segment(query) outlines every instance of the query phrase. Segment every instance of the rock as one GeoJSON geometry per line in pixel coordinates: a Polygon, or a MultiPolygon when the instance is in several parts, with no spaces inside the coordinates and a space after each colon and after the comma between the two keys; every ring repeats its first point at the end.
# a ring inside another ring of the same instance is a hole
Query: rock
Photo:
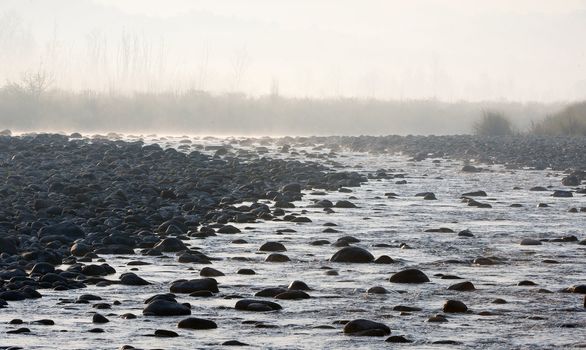
{"type": "Polygon", "coordinates": [[[92,318],[92,322],[95,323],[99,324],[108,323],[109,321],[106,317],[98,313],[95,313],[92,318]]]}
{"type": "Polygon", "coordinates": [[[282,244],[278,242],[265,242],[259,249],[259,251],[274,252],[282,252],[287,250],[285,246],[282,244]]]}
{"type": "Polygon", "coordinates": [[[241,233],[241,230],[231,225],[224,225],[223,227],[219,228],[217,232],[223,234],[234,234],[241,233]]]}
{"type": "Polygon", "coordinates": [[[19,328],[15,330],[10,330],[5,333],[9,334],[18,334],[29,333],[31,332],[29,328],[23,327],[24,328],[19,328]]]}
{"type": "Polygon", "coordinates": [[[55,325],[55,322],[53,320],[49,319],[41,319],[32,322],[33,324],[37,324],[41,325],[50,326],[55,325]]]}
{"type": "Polygon", "coordinates": [[[154,335],[156,337],[170,338],[171,337],[178,337],[179,335],[175,332],[167,330],[163,330],[159,329],[160,330],[155,330],[154,335]]]}
{"type": "Polygon", "coordinates": [[[153,299],[143,310],[143,314],[146,316],[174,316],[191,315],[191,309],[185,305],[172,301],[161,299],[153,299]]]}
{"type": "Polygon", "coordinates": [[[584,285],[575,285],[568,288],[567,287],[567,292],[571,293],[586,294],[586,284],[584,285]]]}
{"type": "Polygon", "coordinates": [[[436,195],[434,193],[430,192],[431,193],[427,193],[423,198],[425,200],[437,200],[436,195]]]}
{"type": "Polygon", "coordinates": [[[136,273],[129,272],[125,273],[123,273],[120,277],[121,284],[126,285],[137,286],[150,285],[151,283],[145,280],[135,274],[136,273]]]}
{"type": "Polygon", "coordinates": [[[378,286],[374,286],[376,287],[372,287],[367,290],[367,293],[372,294],[387,294],[388,292],[384,287],[378,286]]]}
{"type": "Polygon", "coordinates": [[[422,309],[418,307],[414,307],[401,305],[398,305],[393,308],[394,311],[409,312],[414,312],[421,311],[422,309]]]}
{"type": "Polygon", "coordinates": [[[229,340],[231,341],[227,341],[221,344],[224,346],[249,346],[248,344],[235,340],[229,340]]]}
{"type": "Polygon", "coordinates": [[[308,294],[300,290],[289,290],[287,291],[279,294],[275,296],[275,299],[294,300],[305,299],[309,299],[310,297],[308,294]]]}
{"type": "Polygon", "coordinates": [[[385,342],[396,343],[410,343],[413,341],[408,339],[403,336],[391,336],[385,340],[385,342]]]}
{"type": "Polygon", "coordinates": [[[466,229],[461,231],[458,234],[458,236],[463,237],[474,237],[474,236],[470,230],[466,229]]]}
{"type": "Polygon", "coordinates": [[[454,284],[448,287],[448,290],[461,291],[473,291],[475,290],[475,286],[470,282],[466,281],[467,282],[462,282],[454,284]]]}
{"type": "Polygon", "coordinates": [[[276,263],[289,262],[290,260],[291,259],[287,256],[283,254],[276,253],[272,253],[266,257],[265,262],[278,262],[276,263]]]}
{"type": "Polygon", "coordinates": [[[12,255],[16,254],[17,252],[17,248],[16,244],[14,240],[9,238],[0,237],[0,253],[6,253],[12,255]]]}
{"type": "Polygon", "coordinates": [[[286,185],[285,185],[281,188],[281,192],[285,192],[300,193],[301,191],[301,185],[298,183],[291,183],[286,185]]]}
{"type": "Polygon", "coordinates": [[[40,238],[48,236],[63,236],[73,240],[79,238],[85,237],[85,232],[78,226],[72,222],[66,221],[61,223],[53,225],[46,226],[41,228],[38,232],[38,237],[40,238]]]}
{"type": "Polygon", "coordinates": [[[292,282],[291,282],[288,287],[289,290],[311,290],[305,282],[296,280],[292,282]]]}
{"type": "Polygon", "coordinates": [[[215,293],[219,293],[217,281],[213,278],[202,278],[204,279],[181,280],[173,282],[170,288],[171,293],[191,293],[199,291],[209,291],[215,293]]]}
{"type": "Polygon", "coordinates": [[[207,256],[206,256],[202,253],[194,251],[191,251],[183,253],[178,257],[178,262],[183,263],[205,264],[211,264],[211,262],[207,256]]]}
{"type": "Polygon", "coordinates": [[[488,194],[484,191],[480,190],[478,191],[468,192],[461,195],[461,197],[474,197],[479,196],[486,197],[487,195],[488,194]]]}
{"type": "Polygon", "coordinates": [[[516,285],[521,286],[535,286],[538,284],[532,281],[526,280],[522,280],[524,281],[521,281],[516,285]]]}
{"type": "Polygon", "coordinates": [[[579,186],[581,182],[581,180],[578,176],[572,175],[571,175],[564,177],[561,181],[562,185],[567,186],[579,186]]]}
{"type": "Polygon", "coordinates": [[[255,275],[256,273],[253,269],[243,268],[244,269],[239,269],[237,272],[237,274],[248,275],[255,275]]]}
{"type": "Polygon", "coordinates": [[[154,247],[154,248],[164,252],[176,252],[186,250],[188,249],[184,243],[179,239],[174,237],[168,237],[158,242],[154,247]]]}
{"type": "Polygon", "coordinates": [[[464,172],[468,172],[473,173],[480,172],[483,170],[480,168],[478,168],[471,165],[466,165],[462,167],[461,171],[464,172]]]}
{"type": "Polygon", "coordinates": [[[41,262],[34,265],[31,271],[31,274],[42,274],[42,275],[55,272],[55,267],[51,264],[43,262],[41,262]]]}
{"type": "Polygon", "coordinates": [[[560,198],[568,198],[573,197],[573,195],[571,191],[557,190],[550,196],[560,198]]]}
{"type": "Polygon", "coordinates": [[[270,288],[266,288],[256,293],[255,296],[260,297],[274,297],[277,295],[288,291],[288,289],[280,287],[272,287],[270,288]]]}
{"type": "Polygon", "coordinates": [[[205,319],[191,317],[186,319],[182,320],[178,323],[178,328],[191,329],[213,329],[217,328],[217,324],[213,321],[205,319]]]}
{"type": "Polygon", "coordinates": [[[430,322],[435,323],[439,323],[448,322],[447,318],[443,315],[440,314],[436,315],[429,317],[427,321],[430,322]]]}
{"type": "Polygon", "coordinates": [[[389,327],[382,323],[372,321],[364,319],[357,319],[346,323],[343,330],[345,334],[356,336],[383,336],[388,335],[392,332],[389,327]]]}
{"type": "Polygon", "coordinates": [[[356,247],[344,247],[333,255],[329,260],[333,262],[352,263],[369,263],[374,261],[374,257],[371,253],[366,250],[362,248],[356,247]]]}
{"type": "Polygon", "coordinates": [[[377,258],[374,262],[374,263],[379,264],[391,264],[395,262],[392,258],[386,255],[381,255],[381,256],[377,258]]]}
{"type": "Polygon", "coordinates": [[[261,300],[246,299],[242,299],[237,302],[235,306],[235,310],[240,310],[260,312],[273,311],[281,310],[283,308],[278,304],[273,302],[261,300]]]}
{"type": "Polygon", "coordinates": [[[541,245],[542,243],[541,241],[529,238],[524,238],[520,243],[520,245],[528,246],[531,245],[541,245]]]}
{"type": "Polygon", "coordinates": [[[417,269],[407,269],[396,273],[390,277],[390,282],[395,283],[423,283],[430,282],[429,278],[421,271],[417,269]]]}
{"type": "Polygon", "coordinates": [[[203,267],[200,272],[200,276],[205,277],[217,277],[224,276],[226,275],[222,272],[216,269],[208,267],[203,267]]]}
{"type": "Polygon", "coordinates": [[[340,200],[335,203],[334,207],[339,208],[356,208],[356,205],[349,201],[345,200],[340,200]]]}
{"type": "Polygon", "coordinates": [[[463,302],[455,300],[448,300],[444,303],[443,310],[444,312],[449,313],[464,313],[469,310],[468,309],[468,308],[463,302]]]}

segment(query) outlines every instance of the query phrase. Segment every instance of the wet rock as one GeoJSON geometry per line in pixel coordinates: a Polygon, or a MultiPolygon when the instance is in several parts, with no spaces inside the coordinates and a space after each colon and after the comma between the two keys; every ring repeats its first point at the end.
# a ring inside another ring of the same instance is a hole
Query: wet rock
{"type": "Polygon", "coordinates": [[[369,263],[374,261],[374,257],[371,253],[366,250],[362,248],[356,247],[345,247],[340,250],[333,255],[329,260],[333,262],[352,263],[369,263]]]}
{"type": "Polygon", "coordinates": [[[265,262],[278,262],[276,263],[289,262],[290,260],[291,259],[287,256],[283,254],[276,253],[272,253],[266,257],[265,262]]]}
{"type": "Polygon", "coordinates": [[[157,249],[164,252],[177,252],[181,251],[186,250],[188,249],[186,245],[179,239],[174,237],[168,237],[158,242],[154,247],[154,249],[157,249]]]}
{"type": "Polygon", "coordinates": [[[461,197],[475,197],[479,196],[486,197],[487,195],[488,194],[484,191],[480,190],[478,191],[468,192],[461,195],[461,197]]]}
{"type": "Polygon", "coordinates": [[[436,315],[429,317],[427,321],[433,323],[441,323],[448,322],[447,317],[446,319],[445,315],[437,314],[439,315],[436,315]]]}
{"type": "Polygon", "coordinates": [[[356,205],[349,201],[345,200],[340,200],[335,203],[334,207],[339,208],[356,208],[356,205]]]}
{"type": "Polygon", "coordinates": [[[463,172],[473,173],[480,172],[483,170],[480,168],[478,168],[474,166],[470,165],[466,165],[461,168],[462,173],[463,172]]]}
{"type": "Polygon", "coordinates": [[[454,284],[448,287],[448,290],[461,291],[473,291],[475,290],[475,286],[470,282],[466,281],[467,282],[462,282],[454,284]]]}
{"type": "Polygon", "coordinates": [[[306,293],[300,290],[288,290],[288,291],[275,295],[275,299],[293,300],[308,299],[310,298],[309,294],[306,293]]]}
{"type": "Polygon", "coordinates": [[[161,299],[153,299],[143,310],[143,314],[146,316],[175,316],[190,315],[191,313],[190,308],[183,304],[176,303],[178,302],[161,299]]]}
{"type": "MultiPolygon", "coordinates": [[[[570,287],[565,290],[570,293],[586,294],[586,284],[584,285],[575,285],[570,287]]],[[[1,295],[0,297],[1,299],[1,295]]]]}
{"type": "Polygon", "coordinates": [[[564,177],[561,181],[562,185],[567,186],[579,186],[581,182],[581,178],[577,176],[573,175],[571,175],[564,177]]]}
{"type": "Polygon", "coordinates": [[[434,193],[430,192],[430,193],[425,194],[425,196],[423,196],[423,199],[426,200],[437,200],[436,195],[434,193]]]}
{"type": "Polygon", "coordinates": [[[571,191],[557,190],[550,196],[560,198],[568,198],[573,197],[573,195],[571,191]]]}
{"type": "Polygon", "coordinates": [[[109,321],[106,317],[98,313],[95,313],[92,318],[92,322],[95,323],[99,324],[108,323],[109,321]]]}
{"type": "Polygon", "coordinates": [[[458,234],[458,236],[463,237],[474,237],[474,235],[470,230],[466,229],[461,231],[458,234]]]}
{"type": "Polygon", "coordinates": [[[524,281],[521,281],[516,285],[521,286],[535,286],[538,284],[532,281],[526,280],[522,280],[524,281]]]}
{"type": "Polygon", "coordinates": [[[42,274],[42,275],[55,272],[55,267],[51,264],[45,262],[41,262],[34,265],[31,271],[31,274],[42,274]]]}
{"type": "Polygon", "coordinates": [[[414,312],[421,311],[422,309],[418,307],[414,307],[401,305],[398,305],[393,308],[394,311],[409,312],[414,312]]]}
{"type": "Polygon", "coordinates": [[[541,241],[529,238],[524,238],[520,243],[520,245],[528,246],[535,245],[541,245],[542,243],[541,241]]]}
{"type": "Polygon", "coordinates": [[[126,273],[124,273],[120,276],[120,280],[121,284],[125,285],[138,286],[150,285],[151,283],[138,276],[134,273],[130,272],[126,273]]]}
{"type": "Polygon", "coordinates": [[[343,330],[345,334],[356,336],[383,336],[388,335],[392,332],[389,327],[382,323],[372,321],[364,319],[357,319],[346,323],[343,330]]]}
{"type": "Polygon", "coordinates": [[[13,255],[17,253],[17,247],[15,242],[13,239],[2,237],[0,237],[0,253],[6,253],[12,255],[13,255]]]}
{"type": "Polygon", "coordinates": [[[213,329],[217,328],[217,324],[213,321],[206,319],[204,319],[191,317],[186,319],[182,320],[178,323],[178,328],[191,329],[213,329]]]}
{"type": "Polygon", "coordinates": [[[249,346],[249,344],[245,343],[235,340],[229,340],[231,341],[227,341],[221,344],[224,346],[249,346]]]}
{"type": "Polygon", "coordinates": [[[219,293],[217,281],[213,278],[202,278],[204,279],[181,280],[173,282],[170,288],[171,293],[191,293],[199,291],[209,291],[215,293],[219,293]]]}
{"type": "Polygon", "coordinates": [[[296,280],[292,282],[291,282],[288,287],[289,290],[311,290],[307,284],[305,282],[296,280]]]}
{"type": "Polygon", "coordinates": [[[417,269],[407,269],[396,273],[390,277],[390,282],[395,283],[408,283],[412,284],[417,283],[423,283],[430,282],[429,278],[421,271],[417,269]]]}
{"type": "Polygon", "coordinates": [[[253,269],[243,268],[244,269],[239,269],[237,272],[237,274],[248,275],[255,275],[256,273],[253,269]]]}
{"type": "Polygon", "coordinates": [[[182,254],[178,257],[178,262],[183,263],[205,264],[211,264],[210,260],[207,256],[202,253],[194,251],[190,251],[182,254]]]}
{"type": "Polygon", "coordinates": [[[31,323],[35,324],[48,326],[52,326],[56,324],[55,323],[53,320],[49,319],[42,319],[34,321],[31,323]]]}
{"type": "Polygon", "coordinates": [[[414,341],[408,339],[403,336],[391,336],[385,340],[385,342],[396,343],[410,343],[414,341]]]}
{"type": "Polygon", "coordinates": [[[156,337],[169,338],[174,337],[178,337],[179,335],[175,332],[167,330],[157,329],[159,330],[155,330],[154,335],[156,337]]]}
{"type": "Polygon", "coordinates": [[[203,267],[200,272],[200,276],[205,277],[217,277],[224,276],[226,275],[222,272],[216,269],[208,267],[203,267]]]}
{"type": "Polygon", "coordinates": [[[374,263],[379,264],[391,264],[395,262],[392,258],[386,255],[381,255],[381,256],[377,258],[374,262],[374,263]]]}
{"type": "Polygon", "coordinates": [[[241,233],[241,230],[231,225],[225,225],[220,228],[219,228],[217,232],[223,234],[234,234],[241,233]]]}
{"type": "Polygon", "coordinates": [[[63,236],[73,240],[79,238],[85,237],[85,233],[79,226],[74,223],[70,221],[66,221],[61,223],[53,225],[46,226],[41,228],[38,232],[38,237],[40,238],[48,236],[63,236]]]}
{"type": "Polygon", "coordinates": [[[29,333],[31,332],[29,328],[24,327],[14,330],[10,330],[5,333],[10,334],[18,334],[29,333]]]}
{"type": "Polygon", "coordinates": [[[281,305],[273,302],[261,300],[246,299],[242,299],[237,302],[235,306],[235,310],[240,310],[260,312],[275,311],[282,309],[281,305]]]}
{"type": "Polygon", "coordinates": [[[260,297],[274,297],[277,295],[288,291],[288,289],[279,287],[273,287],[269,288],[266,288],[256,293],[255,296],[260,297]]]}
{"type": "Polygon", "coordinates": [[[448,300],[444,303],[443,307],[443,311],[447,313],[464,313],[468,311],[468,308],[463,302],[455,300],[448,300]]]}
{"type": "Polygon", "coordinates": [[[378,286],[374,286],[376,287],[372,287],[367,290],[367,293],[372,294],[386,294],[389,292],[384,287],[378,286]]]}
{"type": "Polygon", "coordinates": [[[282,252],[287,250],[286,247],[282,244],[278,242],[265,242],[259,249],[259,251],[272,252],[282,252]]]}

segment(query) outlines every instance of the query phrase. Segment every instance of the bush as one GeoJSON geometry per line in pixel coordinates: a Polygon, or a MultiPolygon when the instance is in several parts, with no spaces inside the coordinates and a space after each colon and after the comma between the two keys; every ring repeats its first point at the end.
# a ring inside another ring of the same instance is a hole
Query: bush
{"type": "Polygon", "coordinates": [[[486,136],[502,136],[509,135],[513,133],[512,126],[510,120],[506,118],[502,112],[493,111],[489,111],[485,110],[480,120],[475,123],[473,127],[476,134],[486,136]]]}
{"type": "Polygon", "coordinates": [[[532,132],[536,134],[547,135],[585,136],[586,136],[586,102],[580,102],[568,106],[559,112],[555,114],[548,116],[542,121],[532,126],[532,132]]]}

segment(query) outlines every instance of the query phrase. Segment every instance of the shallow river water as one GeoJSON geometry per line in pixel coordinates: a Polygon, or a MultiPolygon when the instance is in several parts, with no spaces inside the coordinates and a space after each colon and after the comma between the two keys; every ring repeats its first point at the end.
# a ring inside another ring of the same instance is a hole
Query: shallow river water
{"type": "MultiPolygon", "coordinates": [[[[219,324],[215,330],[185,330],[176,328],[177,322],[186,317],[148,317],[141,315],[145,299],[153,294],[167,293],[172,280],[198,277],[202,265],[178,263],[174,253],[160,257],[140,256],[103,256],[117,271],[117,276],[134,268],[135,273],[154,284],[144,287],[115,285],[66,291],[42,290],[43,299],[9,302],[9,307],[0,310],[0,347],[79,349],[114,349],[126,344],[139,348],[187,349],[218,348],[226,340],[238,340],[256,348],[279,349],[373,349],[386,348],[409,349],[471,348],[480,349],[541,349],[586,347],[586,315],[581,294],[561,293],[561,289],[586,282],[586,246],[571,242],[547,242],[534,246],[519,245],[523,238],[550,239],[573,235],[582,241],[586,224],[586,212],[570,213],[569,208],[586,207],[586,196],[577,193],[571,198],[551,198],[553,189],[562,189],[560,181],[563,174],[549,171],[511,170],[499,165],[487,166],[482,173],[462,173],[462,162],[444,159],[415,162],[404,156],[338,152],[336,156],[320,159],[326,164],[338,163],[336,170],[355,171],[368,175],[384,168],[388,174],[404,174],[404,178],[372,179],[350,193],[331,192],[321,195],[305,191],[304,199],[290,212],[306,214],[313,222],[258,221],[254,224],[235,224],[242,232],[186,241],[209,256],[222,259],[210,265],[227,275],[218,278],[220,293],[211,298],[200,298],[178,295],[178,301],[192,304],[192,316],[210,319],[219,324]],[[284,309],[278,312],[256,313],[234,310],[235,295],[250,297],[265,287],[287,286],[293,280],[301,280],[311,287],[309,300],[278,300],[284,309]],[[396,261],[392,264],[344,264],[327,261],[339,248],[329,244],[314,247],[310,242],[321,239],[333,242],[346,234],[358,238],[356,245],[365,248],[375,256],[388,255],[396,261]],[[343,334],[341,321],[360,318],[381,322],[391,327],[392,335],[403,335],[414,342],[406,344],[385,343],[386,337],[352,337],[343,334]],[[98,325],[92,324],[93,305],[62,302],[87,293],[99,295],[107,302],[120,301],[121,305],[98,311],[110,319],[110,323],[99,325],[105,333],[87,333],[98,325]],[[426,273],[432,282],[414,285],[389,283],[392,273],[414,266],[426,273]],[[259,247],[270,240],[285,244],[290,263],[272,263],[263,261],[269,253],[258,252],[259,247]],[[442,305],[448,298],[463,301],[471,311],[463,314],[447,314],[448,323],[427,322],[430,316],[442,313],[442,305]],[[32,333],[7,335],[5,331],[19,327],[7,324],[14,317],[28,322],[46,318],[56,321],[54,326],[27,324],[32,333]],[[332,214],[311,206],[316,199],[349,200],[359,207],[350,209],[335,208],[332,214]],[[478,201],[491,204],[492,208],[470,207],[460,199],[464,192],[486,190],[488,197],[477,197],[478,201]],[[462,281],[472,281],[477,291],[465,292],[447,290],[449,285],[462,281]],[[156,329],[169,329],[180,334],[175,338],[148,337],[156,329]],[[487,266],[471,263],[477,257],[497,257],[501,263],[487,266]],[[415,306],[423,310],[406,314],[392,310],[397,305],[415,306]],[[376,286],[387,288],[388,294],[367,294],[367,289],[376,286]],[[339,233],[324,233],[324,223],[336,223],[339,233]],[[433,191],[438,200],[425,200],[415,194],[433,191]],[[116,317],[129,311],[139,317],[130,321],[116,317]],[[256,275],[236,274],[241,267],[255,269],[256,275]],[[424,232],[439,227],[451,228],[453,233],[424,232]],[[551,186],[546,192],[528,191],[532,186],[551,186]],[[463,280],[441,279],[437,274],[457,275],[463,280]],[[134,259],[150,263],[144,266],[126,266],[134,259]],[[459,237],[458,231],[469,229],[475,237],[459,237]],[[534,281],[537,286],[517,286],[523,280],[534,281]],[[393,200],[384,195],[389,191],[398,194],[393,200]],[[491,303],[496,298],[505,299],[507,304],[491,303]],[[233,244],[234,239],[245,239],[247,244],[233,244]],[[455,344],[433,344],[447,340],[459,342],[455,344]],[[292,229],[296,232],[278,233],[279,229],[292,229]],[[327,275],[330,270],[338,271],[338,275],[327,275]],[[549,207],[538,207],[538,203],[548,203],[549,207]],[[405,242],[411,249],[400,248],[405,242]],[[523,207],[509,207],[517,202],[523,207]],[[395,183],[406,179],[406,184],[395,183]]],[[[292,146],[300,155],[281,154],[277,145],[270,143],[268,156],[305,160],[307,154],[328,154],[329,150],[292,146]]],[[[178,147],[180,138],[148,139],[145,142],[157,142],[163,146],[178,147]]],[[[222,144],[224,140],[192,138],[193,144],[222,144]]],[[[254,150],[254,145],[241,148],[254,150]]],[[[187,145],[184,150],[195,149],[187,145]]]]}

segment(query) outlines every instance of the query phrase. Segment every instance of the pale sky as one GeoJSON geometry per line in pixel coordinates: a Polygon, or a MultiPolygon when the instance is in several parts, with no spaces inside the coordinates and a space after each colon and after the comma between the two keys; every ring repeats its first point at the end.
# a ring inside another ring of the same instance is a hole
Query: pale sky
{"type": "Polygon", "coordinates": [[[411,0],[407,1],[343,0],[174,0],[156,1],[134,0],[0,0],[0,76],[0,81],[15,80],[25,71],[45,69],[55,76],[55,84],[64,88],[110,90],[179,90],[191,88],[217,92],[240,91],[254,95],[266,94],[277,87],[281,95],[306,97],[357,96],[389,99],[492,100],[529,101],[564,101],[586,99],[586,1],[573,0],[553,1],[536,0],[494,1],[460,0],[411,0]]]}

